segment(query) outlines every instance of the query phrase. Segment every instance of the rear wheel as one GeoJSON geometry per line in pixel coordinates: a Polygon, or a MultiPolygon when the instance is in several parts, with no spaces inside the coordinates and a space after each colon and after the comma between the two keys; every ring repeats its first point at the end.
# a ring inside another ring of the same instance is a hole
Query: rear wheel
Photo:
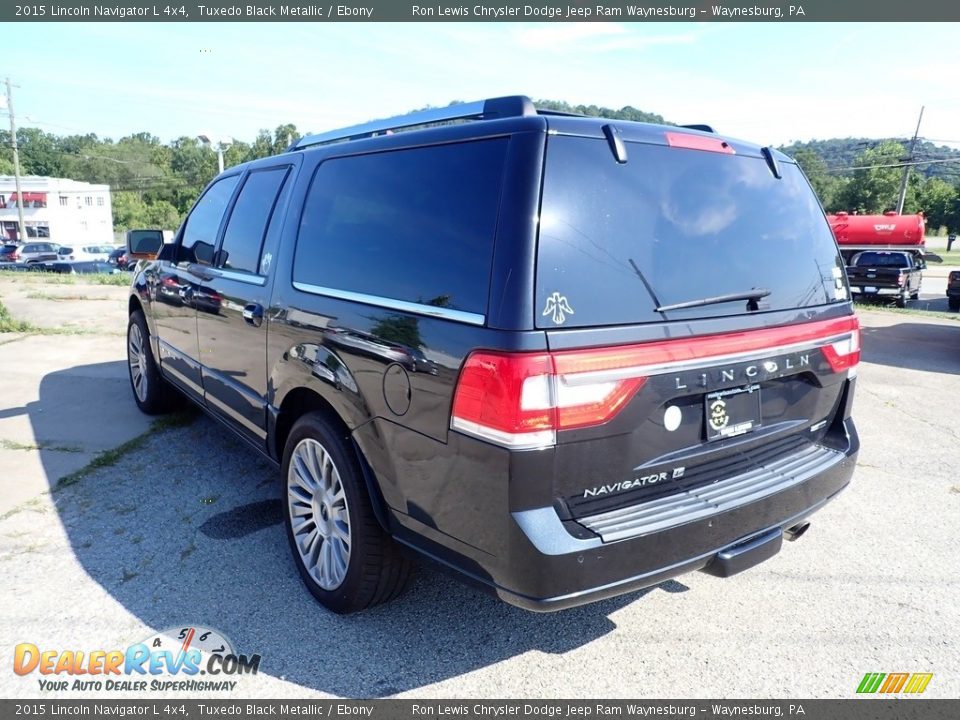
{"type": "Polygon", "coordinates": [[[138,310],[130,314],[128,326],[127,341],[128,371],[134,398],[140,410],[149,415],[161,414],[174,408],[179,398],[176,390],[169,385],[161,376],[155,362],[149,340],[149,332],[143,313],[138,310]]]}
{"type": "Polygon", "coordinates": [[[907,301],[907,292],[903,292],[896,297],[895,303],[897,308],[905,308],[907,301]]]}
{"type": "Polygon", "coordinates": [[[910,294],[910,299],[913,300],[918,300],[919,298],[919,291],[917,291],[910,294]]]}
{"type": "Polygon", "coordinates": [[[285,495],[285,522],[288,539],[300,577],[314,597],[330,610],[343,614],[358,611],[391,600],[403,590],[410,573],[410,564],[376,520],[357,457],[340,432],[335,431],[322,413],[308,413],[295,422],[286,443],[282,467],[285,495]]]}

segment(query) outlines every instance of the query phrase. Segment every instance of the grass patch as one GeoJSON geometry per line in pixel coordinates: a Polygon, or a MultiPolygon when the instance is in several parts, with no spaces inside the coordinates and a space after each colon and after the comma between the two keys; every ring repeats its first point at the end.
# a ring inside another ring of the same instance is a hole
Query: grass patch
{"type": "Polygon", "coordinates": [[[75,275],[60,273],[33,271],[22,271],[0,270],[0,279],[52,285],[67,285],[82,284],[103,285],[125,287],[129,286],[131,282],[131,273],[118,273],[114,274],[104,273],[82,274],[75,275]]]}
{"type": "Polygon", "coordinates": [[[0,449],[15,450],[49,450],[59,452],[64,452],[75,453],[82,452],[82,448],[75,446],[64,446],[52,445],[45,443],[22,443],[5,439],[0,439],[0,449]]]}
{"type": "Polygon", "coordinates": [[[878,304],[869,304],[855,303],[855,309],[871,312],[879,312],[929,318],[944,319],[956,322],[960,322],[960,313],[933,311],[916,308],[900,308],[885,306],[878,304]]]}
{"type": "MultiPolygon", "coordinates": [[[[943,261],[942,265],[960,265],[960,250],[952,250],[948,252],[945,250],[937,250],[933,249],[928,251],[941,257],[943,261]]],[[[942,263],[928,262],[928,268],[935,268],[942,263]]]]}
{"type": "Polygon", "coordinates": [[[0,333],[26,333],[44,335],[126,335],[122,332],[109,332],[95,329],[72,326],[46,327],[40,327],[25,321],[13,319],[8,310],[0,301],[0,333]]]}
{"type": "Polygon", "coordinates": [[[54,491],[73,485],[94,471],[115,465],[125,456],[143,447],[153,434],[169,429],[183,427],[192,423],[196,417],[195,413],[183,411],[163,417],[152,422],[150,428],[142,434],[124,443],[116,448],[99,453],[86,466],[63,477],[56,484],[54,491]]]}
{"type": "Polygon", "coordinates": [[[0,333],[7,332],[33,332],[38,331],[36,327],[25,321],[19,320],[15,320],[10,314],[9,310],[0,302],[0,333]]]}
{"type": "Polygon", "coordinates": [[[111,300],[112,298],[103,296],[99,297],[94,297],[86,295],[77,294],[57,295],[44,292],[31,292],[26,295],[27,299],[55,301],[73,301],[96,300],[111,300]]]}

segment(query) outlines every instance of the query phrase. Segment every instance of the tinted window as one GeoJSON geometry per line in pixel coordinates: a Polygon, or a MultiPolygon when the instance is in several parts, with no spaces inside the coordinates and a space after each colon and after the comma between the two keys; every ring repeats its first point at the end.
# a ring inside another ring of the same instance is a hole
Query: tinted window
{"type": "Polygon", "coordinates": [[[496,139],[328,160],[319,167],[311,186],[300,225],[293,280],[320,286],[479,313],[486,312],[490,267],[507,139],[496,139]]]}
{"type": "Polygon", "coordinates": [[[254,273],[258,272],[264,236],[280,188],[287,173],[287,167],[252,172],[245,182],[238,196],[226,228],[217,264],[226,269],[254,273]]]}
{"type": "Polygon", "coordinates": [[[537,324],[542,327],[626,324],[748,313],[745,300],[657,313],[655,307],[759,289],[771,291],[759,301],[759,311],[811,306],[845,300],[848,295],[836,244],[817,200],[795,164],[781,162],[782,179],[775,178],[762,158],[632,143],[628,144],[628,163],[617,165],[605,141],[557,136],[549,139],[540,228],[537,268],[537,324]]]}
{"type": "Polygon", "coordinates": [[[189,262],[210,265],[213,261],[213,255],[220,223],[239,178],[235,175],[220,180],[211,186],[194,207],[185,223],[182,242],[178,260],[182,262],[189,262]]]}
{"type": "Polygon", "coordinates": [[[869,251],[858,254],[854,261],[854,265],[858,267],[877,267],[906,268],[910,267],[908,257],[901,253],[889,253],[869,251]]]}

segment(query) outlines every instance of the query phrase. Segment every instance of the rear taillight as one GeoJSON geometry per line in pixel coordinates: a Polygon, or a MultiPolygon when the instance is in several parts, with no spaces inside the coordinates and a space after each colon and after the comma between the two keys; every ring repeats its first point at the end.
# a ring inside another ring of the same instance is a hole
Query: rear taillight
{"type": "Polygon", "coordinates": [[[759,330],[597,349],[529,353],[473,352],[463,364],[454,396],[450,428],[513,449],[543,448],[556,444],[557,431],[603,425],[613,419],[643,386],[647,377],[722,362],[738,362],[819,346],[834,373],[850,369],[852,375],[859,360],[860,336],[856,316],[841,319],[759,330]]]}
{"type": "MultiPolygon", "coordinates": [[[[597,351],[574,351],[561,353],[509,353],[475,352],[468,357],[461,372],[454,399],[451,428],[515,449],[544,447],[556,443],[556,431],[603,424],[615,416],[643,384],[644,377],[591,380],[581,368],[595,369],[597,351]]],[[[626,360],[618,367],[625,368],[631,363],[626,360]]]]}
{"type": "Polygon", "coordinates": [[[851,377],[856,374],[856,368],[860,359],[860,336],[859,321],[853,316],[850,320],[850,331],[848,336],[823,346],[822,351],[833,372],[841,372],[849,369],[851,377]]]}
{"type": "Polygon", "coordinates": [[[898,276],[897,282],[900,286],[904,285],[905,281],[905,278],[902,274],[898,276]]]}

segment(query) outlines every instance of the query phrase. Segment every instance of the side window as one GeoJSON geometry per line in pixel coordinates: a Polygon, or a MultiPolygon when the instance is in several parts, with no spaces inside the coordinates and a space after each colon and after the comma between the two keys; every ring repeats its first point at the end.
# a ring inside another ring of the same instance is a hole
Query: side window
{"type": "Polygon", "coordinates": [[[224,213],[239,179],[238,175],[222,179],[211,186],[194,207],[185,223],[178,261],[212,265],[218,230],[224,213]]]}
{"type": "Polygon", "coordinates": [[[317,170],[307,197],[298,234],[293,280],[317,286],[478,313],[486,313],[492,257],[507,139],[493,139],[334,159],[324,162],[317,170]]]}
{"type": "Polygon", "coordinates": [[[287,175],[288,167],[282,167],[252,172],[248,176],[235,203],[224,234],[222,245],[217,258],[217,266],[226,269],[254,274],[258,272],[265,233],[273,212],[279,191],[287,175]]]}

